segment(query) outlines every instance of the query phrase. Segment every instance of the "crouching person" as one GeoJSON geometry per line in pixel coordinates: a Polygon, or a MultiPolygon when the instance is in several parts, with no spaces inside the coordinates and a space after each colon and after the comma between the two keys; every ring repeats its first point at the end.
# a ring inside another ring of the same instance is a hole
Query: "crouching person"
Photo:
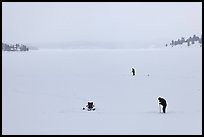
{"type": "Polygon", "coordinates": [[[159,97],[158,100],[159,100],[159,104],[163,106],[162,107],[163,113],[166,113],[167,102],[166,101],[164,98],[159,97]]]}
{"type": "Polygon", "coordinates": [[[95,104],[94,106],[93,101],[88,101],[88,105],[87,103],[86,107],[83,108],[84,111],[85,109],[89,111],[93,110],[94,112],[95,108],[95,104]]]}

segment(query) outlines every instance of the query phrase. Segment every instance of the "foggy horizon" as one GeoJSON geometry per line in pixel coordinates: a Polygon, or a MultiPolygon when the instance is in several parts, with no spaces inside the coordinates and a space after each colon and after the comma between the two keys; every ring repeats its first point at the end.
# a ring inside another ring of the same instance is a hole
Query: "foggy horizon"
{"type": "Polygon", "coordinates": [[[123,2],[2,2],[2,42],[9,43],[68,43],[72,42],[111,43],[137,43],[145,45],[146,44],[156,44],[161,41],[168,42],[173,39],[177,39],[183,37],[188,37],[194,35],[202,35],[202,2],[123,2]]]}

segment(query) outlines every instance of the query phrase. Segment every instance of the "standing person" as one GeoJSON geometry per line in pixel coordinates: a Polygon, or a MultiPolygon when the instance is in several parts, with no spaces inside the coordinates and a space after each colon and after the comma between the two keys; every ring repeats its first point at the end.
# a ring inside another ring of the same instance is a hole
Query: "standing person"
{"type": "Polygon", "coordinates": [[[159,100],[159,104],[163,106],[162,107],[163,113],[166,113],[167,102],[166,101],[164,98],[159,97],[158,100],[159,100]]]}
{"type": "Polygon", "coordinates": [[[135,75],[135,70],[136,69],[132,68],[132,73],[134,77],[135,75]]]}

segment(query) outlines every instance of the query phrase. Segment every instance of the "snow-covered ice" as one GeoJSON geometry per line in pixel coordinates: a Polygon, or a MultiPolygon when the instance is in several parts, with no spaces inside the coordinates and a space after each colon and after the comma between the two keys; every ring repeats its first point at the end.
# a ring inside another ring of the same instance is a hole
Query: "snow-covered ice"
{"type": "Polygon", "coordinates": [[[2,134],[35,134],[62,135],[67,134],[78,135],[83,134],[94,135],[122,135],[126,134],[147,135],[161,135],[166,134],[170,135],[187,134],[202,134],[202,48],[161,48],[155,49],[151,49],[119,50],[44,50],[24,52],[2,52],[2,134]],[[160,113],[157,98],[161,96],[167,100],[168,105],[166,114],[160,113]],[[95,103],[96,111],[84,111],[82,109],[90,99],[95,103]],[[137,70],[136,76],[132,76],[131,68],[133,67],[137,70]]]}

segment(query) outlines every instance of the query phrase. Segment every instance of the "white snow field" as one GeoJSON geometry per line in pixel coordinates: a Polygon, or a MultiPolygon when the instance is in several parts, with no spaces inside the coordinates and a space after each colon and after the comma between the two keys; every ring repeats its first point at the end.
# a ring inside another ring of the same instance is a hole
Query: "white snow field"
{"type": "Polygon", "coordinates": [[[38,135],[137,135],[202,135],[202,48],[151,48],[153,49],[99,50],[101,49],[89,50],[43,50],[24,52],[2,52],[2,134],[5,135],[19,134],[38,135]],[[160,96],[168,100],[167,113],[159,113],[159,107],[157,98],[160,96]],[[82,110],[89,100],[94,101],[96,111],[88,111],[82,110]],[[136,76],[132,76],[131,69],[133,66],[136,71],[136,76]]]}

